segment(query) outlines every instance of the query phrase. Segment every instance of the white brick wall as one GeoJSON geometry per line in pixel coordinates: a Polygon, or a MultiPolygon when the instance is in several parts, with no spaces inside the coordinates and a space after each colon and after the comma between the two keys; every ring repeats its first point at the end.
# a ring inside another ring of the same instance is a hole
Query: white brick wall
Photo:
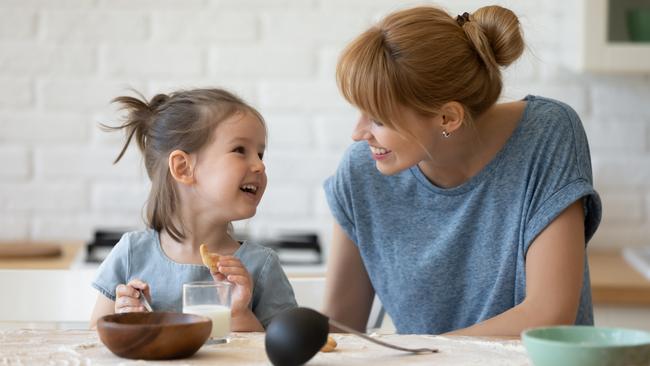
{"type": "MultiPolygon", "coordinates": [[[[2,177],[5,182],[15,182],[19,183],[24,182],[28,179],[32,171],[32,164],[31,155],[28,147],[26,146],[7,145],[7,144],[4,140],[0,146],[0,156],[2,156],[4,161],[3,168],[5,169],[0,169],[0,177],[2,177]]],[[[5,207],[5,203],[0,200],[0,207],[5,207]]],[[[10,214],[10,212],[3,210],[2,214],[10,214]]]]}
{"type": "MultiPolygon", "coordinates": [[[[119,133],[109,134],[98,130],[98,122],[113,123],[119,115],[109,101],[132,87],[148,95],[180,88],[222,86],[234,91],[259,108],[266,117],[270,131],[267,158],[269,188],[255,218],[235,225],[256,235],[288,230],[318,230],[327,242],[332,221],[322,192],[322,181],[334,171],[356,120],[356,113],[338,93],[334,80],[334,67],[342,46],[374,20],[389,11],[417,2],[389,0],[0,0],[0,121],[0,154],[4,157],[0,188],[0,239],[28,238],[88,240],[95,228],[141,228],[141,212],[149,186],[137,151],[133,148],[118,165],[111,165],[123,142],[119,133]]],[[[563,1],[519,2],[503,0],[521,16],[529,49],[523,58],[505,72],[504,100],[518,99],[529,93],[553,97],[569,103],[582,116],[591,145],[596,186],[603,198],[605,211],[601,227],[591,245],[597,246],[650,245],[650,79],[646,76],[602,76],[571,73],[558,63],[564,54],[572,51],[561,42],[573,24],[563,1]]],[[[472,10],[486,3],[480,0],[450,1],[439,1],[455,14],[472,10]]]]}

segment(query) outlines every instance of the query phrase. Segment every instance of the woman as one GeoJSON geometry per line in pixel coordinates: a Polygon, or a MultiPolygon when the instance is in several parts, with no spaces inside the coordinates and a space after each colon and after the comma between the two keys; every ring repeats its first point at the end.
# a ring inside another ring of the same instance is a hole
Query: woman
{"type": "Polygon", "coordinates": [[[589,279],[585,248],[601,220],[601,203],[593,188],[588,144],[579,117],[567,104],[533,95],[511,103],[497,103],[502,87],[500,68],[511,64],[522,54],[524,44],[518,19],[510,10],[492,5],[454,18],[445,12],[429,5],[394,12],[355,39],[344,51],[337,66],[337,82],[344,97],[362,113],[353,132],[354,143],[345,154],[335,175],[325,181],[325,193],[336,222],[329,261],[325,311],[330,317],[364,331],[374,294],[378,295],[399,333],[453,333],[467,335],[519,335],[524,328],[555,324],[593,324],[589,279]]]}

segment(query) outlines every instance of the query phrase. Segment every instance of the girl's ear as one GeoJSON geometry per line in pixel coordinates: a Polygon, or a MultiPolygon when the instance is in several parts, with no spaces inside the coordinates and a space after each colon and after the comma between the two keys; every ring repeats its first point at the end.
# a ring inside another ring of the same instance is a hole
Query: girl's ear
{"type": "Polygon", "coordinates": [[[442,115],[441,128],[449,133],[452,133],[458,130],[462,125],[464,121],[465,117],[465,110],[461,104],[457,102],[453,101],[452,102],[448,102],[443,105],[440,110],[440,114],[442,115]]]}
{"type": "Polygon", "coordinates": [[[170,153],[168,160],[169,169],[172,176],[176,181],[182,184],[189,185],[193,184],[195,180],[193,173],[192,164],[192,160],[189,154],[183,151],[179,150],[175,150],[170,153]]]}

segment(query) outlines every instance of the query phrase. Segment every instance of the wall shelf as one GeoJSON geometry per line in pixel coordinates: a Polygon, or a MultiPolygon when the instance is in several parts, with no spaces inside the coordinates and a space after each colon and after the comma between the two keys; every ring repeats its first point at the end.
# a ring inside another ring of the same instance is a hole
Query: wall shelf
{"type": "Polygon", "coordinates": [[[580,0],[573,2],[575,9],[571,9],[567,35],[563,39],[566,57],[564,61],[569,67],[577,71],[585,71],[597,73],[650,73],[650,41],[633,41],[628,30],[628,13],[634,9],[650,9],[650,1],[646,0],[580,0]]]}

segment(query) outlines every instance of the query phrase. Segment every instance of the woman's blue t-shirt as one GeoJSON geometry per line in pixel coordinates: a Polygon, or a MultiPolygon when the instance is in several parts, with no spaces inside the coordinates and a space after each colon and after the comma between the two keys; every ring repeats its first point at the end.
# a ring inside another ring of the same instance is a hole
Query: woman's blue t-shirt
{"type": "MultiPolygon", "coordinates": [[[[354,143],[346,152],[335,175],[327,179],[324,185],[326,196],[333,215],[352,241],[357,245],[373,286],[399,333],[425,333],[436,334],[470,326],[504,312],[525,299],[525,257],[531,243],[559,214],[575,201],[584,198],[585,234],[587,242],[597,229],[601,216],[601,202],[593,187],[589,148],[585,133],[579,118],[573,109],[563,103],[546,98],[526,96],[527,106],[515,130],[495,158],[476,175],[460,186],[444,189],[433,185],[416,166],[391,176],[384,176],[377,170],[366,141],[354,143]]],[[[585,257],[584,278],[576,324],[593,324],[593,320],[588,265],[585,257]]]]}

